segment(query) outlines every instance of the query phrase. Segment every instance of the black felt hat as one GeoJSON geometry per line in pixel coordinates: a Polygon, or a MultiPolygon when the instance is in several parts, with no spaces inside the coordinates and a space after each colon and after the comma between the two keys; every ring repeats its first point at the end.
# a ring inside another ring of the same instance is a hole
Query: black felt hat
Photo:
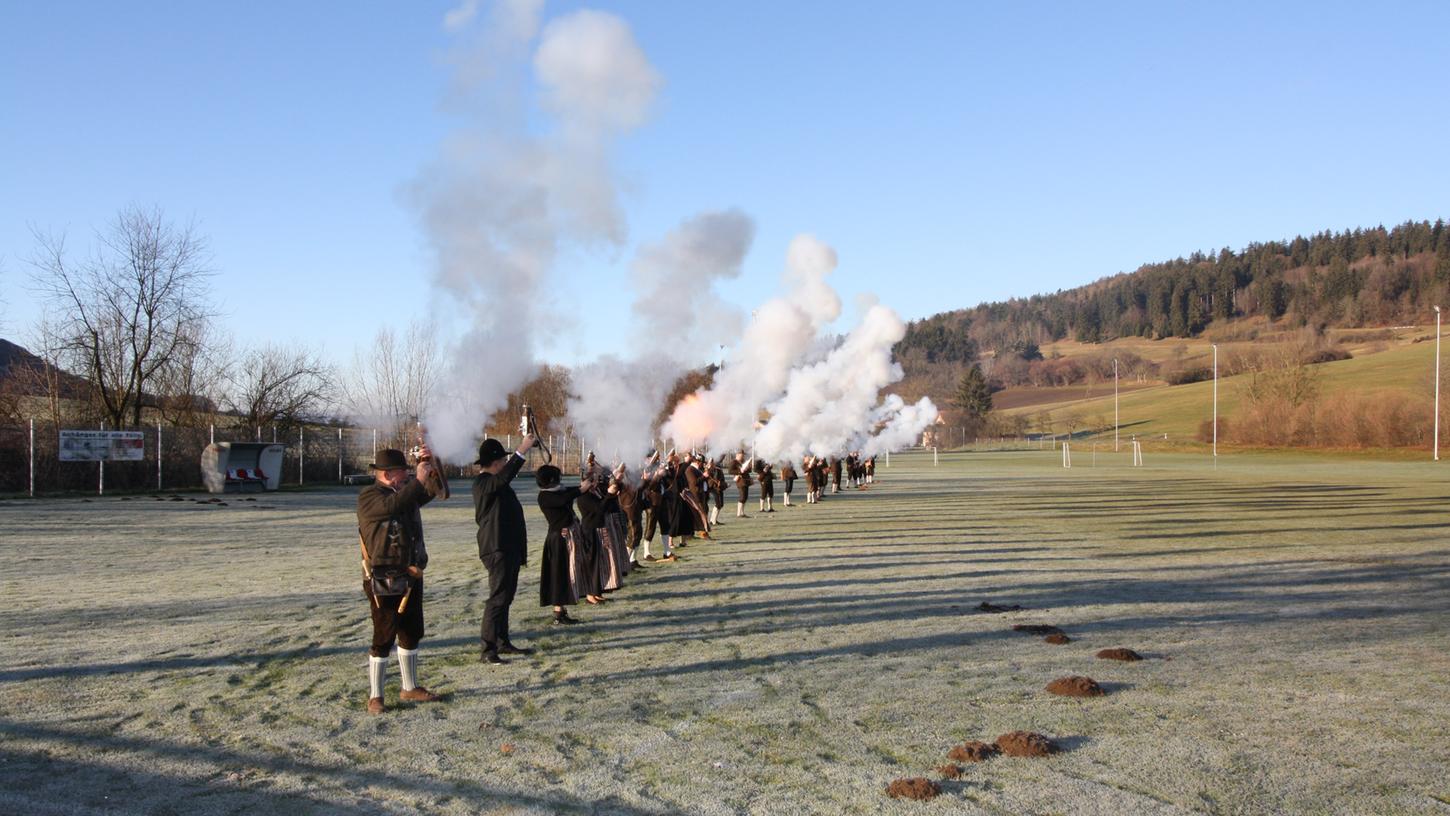
{"type": "Polygon", "coordinates": [[[368,464],[369,470],[375,470],[379,471],[395,469],[407,469],[409,465],[403,452],[399,450],[390,448],[379,451],[377,456],[378,462],[368,464]]]}
{"type": "Polygon", "coordinates": [[[480,446],[478,452],[478,460],[474,463],[483,466],[487,466],[500,459],[508,455],[503,446],[499,441],[493,438],[486,438],[480,446]]]}

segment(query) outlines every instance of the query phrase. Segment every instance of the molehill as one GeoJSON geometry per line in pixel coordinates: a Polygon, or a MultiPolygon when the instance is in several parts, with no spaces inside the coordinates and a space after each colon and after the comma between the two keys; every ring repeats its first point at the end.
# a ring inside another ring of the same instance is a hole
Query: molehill
{"type": "Polygon", "coordinates": [[[948,755],[951,760],[969,762],[982,762],[997,754],[998,750],[997,746],[974,740],[952,748],[948,755]]]}
{"type": "Polygon", "coordinates": [[[1044,735],[1023,731],[1015,731],[999,736],[994,743],[1005,755],[1017,757],[1041,757],[1055,753],[1060,749],[1053,741],[1044,735]]]}
{"type": "Polygon", "coordinates": [[[1081,676],[1067,676],[1055,680],[1047,685],[1046,690],[1051,693],[1063,696],[1078,697],[1104,696],[1105,692],[1096,681],[1090,678],[1081,676]]]}
{"type": "Polygon", "coordinates": [[[926,800],[934,798],[941,793],[941,787],[936,783],[923,777],[896,779],[889,784],[885,792],[893,798],[903,798],[917,800],[926,800]]]}

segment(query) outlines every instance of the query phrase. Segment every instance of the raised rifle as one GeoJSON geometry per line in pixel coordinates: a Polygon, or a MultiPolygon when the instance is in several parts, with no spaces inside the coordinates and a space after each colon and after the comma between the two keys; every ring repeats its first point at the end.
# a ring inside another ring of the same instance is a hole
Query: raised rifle
{"type": "Polygon", "coordinates": [[[431,493],[441,499],[449,499],[451,494],[443,463],[430,453],[425,456],[424,452],[426,445],[426,430],[422,423],[416,423],[415,444],[409,451],[410,457],[414,464],[426,461],[432,463],[429,476],[425,485],[431,493]]]}
{"type": "Polygon", "coordinates": [[[522,415],[520,421],[520,434],[526,436],[532,435],[535,439],[534,446],[538,448],[543,456],[545,465],[552,463],[552,453],[539,431],[537,421],[533,409],[526,403],[522,407],[522,415]]]}

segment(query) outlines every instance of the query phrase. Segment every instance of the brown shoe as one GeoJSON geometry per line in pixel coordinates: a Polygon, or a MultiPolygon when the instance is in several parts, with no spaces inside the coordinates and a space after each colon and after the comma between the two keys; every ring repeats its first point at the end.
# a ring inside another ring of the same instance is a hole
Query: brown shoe
{"type": "Polygon", "coordinates": [[[404,701],[415,702],[436,702],[441,698],[422,686],[418,686],[413,689],[400,691],[400,699],[404,701]]]}
{"type": "Polygon", "coordinates": [[[383,698],[379,697],[371,697],[367,703],[367,710],[370,715],[381,715],[385,710],[383,698]]]}
{"type": "Polygon", "coordinates": [[[661,562],[675,562],[678,558],[678,556],[672,554],[658,559],[661,562]]]}

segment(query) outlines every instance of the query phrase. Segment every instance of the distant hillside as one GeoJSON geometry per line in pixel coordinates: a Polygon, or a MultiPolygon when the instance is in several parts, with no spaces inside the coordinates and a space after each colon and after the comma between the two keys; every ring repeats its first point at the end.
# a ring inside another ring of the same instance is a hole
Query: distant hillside
{"type": "Polygon", "coordinates": [[[55,377],[62,397],[80,397],[88,392],[89,386],[85,379],[59,369],[53,369],[42,359],[21,346],[0,337],[0,387],[9,393],[25,396],[39,396],[48,393],[46,385],[48,375],[55,377]]]}
{"type": "Polygon", "coordinates": [[[1424,319],[1432,304],[1450,301],[1450,230],[1443,220],[1408,222],[1387,231],[1383,226],[1251,245],[1240,251],[1197,252],[1186,258],[1145,265],[1134,272],[1108,277],[1078,288],[942,313],[911,323],[896,352],[910,370],[914,364],[967,363],[984,354],[1017,354],[1030,361],[1042,345],[1066,339],[1093,344],[1124,337],[1195,338],[1212,323],[1222,324],[1248,318],[1314,329],[1394,325],[1424,319]]]}

